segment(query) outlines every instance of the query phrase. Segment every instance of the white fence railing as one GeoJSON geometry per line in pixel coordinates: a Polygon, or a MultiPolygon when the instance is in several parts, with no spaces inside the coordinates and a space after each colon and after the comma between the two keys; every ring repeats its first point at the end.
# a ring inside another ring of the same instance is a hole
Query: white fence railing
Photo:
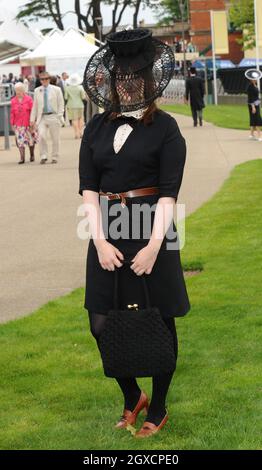
{"type": "Polygon", "coordinates": [[[162,96],[161,98],[161,102],[164,103],[168,104],[169,103],[180,104],[184,103],[185,87],[185,81],[183,77],[177,77],[172,79],[171,79],[168,85],[164,91],[162,96]]]}

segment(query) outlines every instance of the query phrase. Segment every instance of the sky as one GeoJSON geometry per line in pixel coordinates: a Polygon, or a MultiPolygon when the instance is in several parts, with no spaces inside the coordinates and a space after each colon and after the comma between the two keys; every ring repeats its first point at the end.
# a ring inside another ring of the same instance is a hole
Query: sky
{"type": "MultiPolygon", "coordinates": [[[[28,0],[0,0],[0,10],[2,6],[3,7],[15,13],[19,12],[18,11],[18,7],[26,4],[28,0]]],[[[141,7],[138,21],[144,19],[146,23],[155,23],[156,20],[151,10],[147,7],[144,11],[141,7]]],[[[43,20],[36,22],[30,22],[29,25],[32,30],[46,28],[54,25],[54,23],[43,20]]],[[[102,13],[104,22],[104,26],[111,24],[111,8],[108,6],[102,6],[102,13]]],[[[65,27],[74,26],[72,27],[77,27],[76,19],[75,15],[68,13],[64,20],[65,27]]],[[[131,9],[127,8],[122,18],[121,24],[127,24],[132,23],[132,13],[131,9]]],[[[64,7],[62,11],[73,10],[74,0],[61,0],[60,4],[64,7]]],[[[84,0],[80,3],[84,6],[86,2],[84,0]]]]}

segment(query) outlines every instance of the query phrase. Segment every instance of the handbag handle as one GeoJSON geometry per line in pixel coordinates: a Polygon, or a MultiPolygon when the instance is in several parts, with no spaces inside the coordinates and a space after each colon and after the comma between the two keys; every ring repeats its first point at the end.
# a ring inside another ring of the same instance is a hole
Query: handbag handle
{"type": "MultiPolygon", "coordinates": [[[[114,309],[119,309],[119,301],[118,303],[119,298],[118,294],[119,278],[119,268],[115,267],[114,286],[114,309]]],[[[145,274],[140,275],[143,285],[143,289],[145,297],[146,303],[146,308],[150,308],[151,307],[150,302],[148,288],[146,283],[145,274]]],[[[127,264],[131,265],[132,262],[129,260],[123,260],[121,261],[123,264],[127,264]]]]}

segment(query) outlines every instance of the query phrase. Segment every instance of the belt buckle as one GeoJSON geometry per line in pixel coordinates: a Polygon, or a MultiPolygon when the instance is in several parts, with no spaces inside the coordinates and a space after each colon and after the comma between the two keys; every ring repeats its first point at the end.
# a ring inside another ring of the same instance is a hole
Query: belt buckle
{"type": "Polygon", "coordinates": [[[120,203],[122,208],[126,207],[126,205],[125,201],[126,201],[124,197],[124,196],[121,195],[121,193],[113,193],[116,194],[116,197],[117,195],[120,200],[121,198],[121,203],[120,203]]]}
{"type": "Polygon", "coordinates": [[[125,208],[126,206],[126,200],[124,196],[123,197],[122,193],[116,193],[119,197],[121,199],[121,203],[120,203],[122,208],[125,208]]]}
{"type": "Polygon", "coordinates": [[[120,200],[121,197],[119,193],[107,192],[108,195],[114,195],[118,197],[120,200]]]}
{"type": "Polygon", "coordinates": [[[126,200],[124,196],[123,196],[119,193],[115,193],[107,191],[106,194],[109,195],[116,195],[118,199],[121,199],[121,205],[123,208],[126,207],[126,202],[125,204],[126,200]]]}

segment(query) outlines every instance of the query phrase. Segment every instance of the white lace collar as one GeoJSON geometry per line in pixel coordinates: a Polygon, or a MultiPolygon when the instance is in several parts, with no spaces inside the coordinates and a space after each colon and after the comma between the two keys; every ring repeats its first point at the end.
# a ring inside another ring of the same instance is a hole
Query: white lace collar
{"type": "MultiPolygon", "coordinates": [[[[113,145],[115,153],[115,155],[117,155],[125,142],[130,134],[133,130],[133,126],[132,128],[128,123],[126,123],[120,126],[119,126],[115,133],[113,145]]],[[[123,115],[127,117],[133,117],[136,119],[141,119],[143,115],[147,108],[143,108],[135,111],[123,112],[118,114],[123,115]]]]}

